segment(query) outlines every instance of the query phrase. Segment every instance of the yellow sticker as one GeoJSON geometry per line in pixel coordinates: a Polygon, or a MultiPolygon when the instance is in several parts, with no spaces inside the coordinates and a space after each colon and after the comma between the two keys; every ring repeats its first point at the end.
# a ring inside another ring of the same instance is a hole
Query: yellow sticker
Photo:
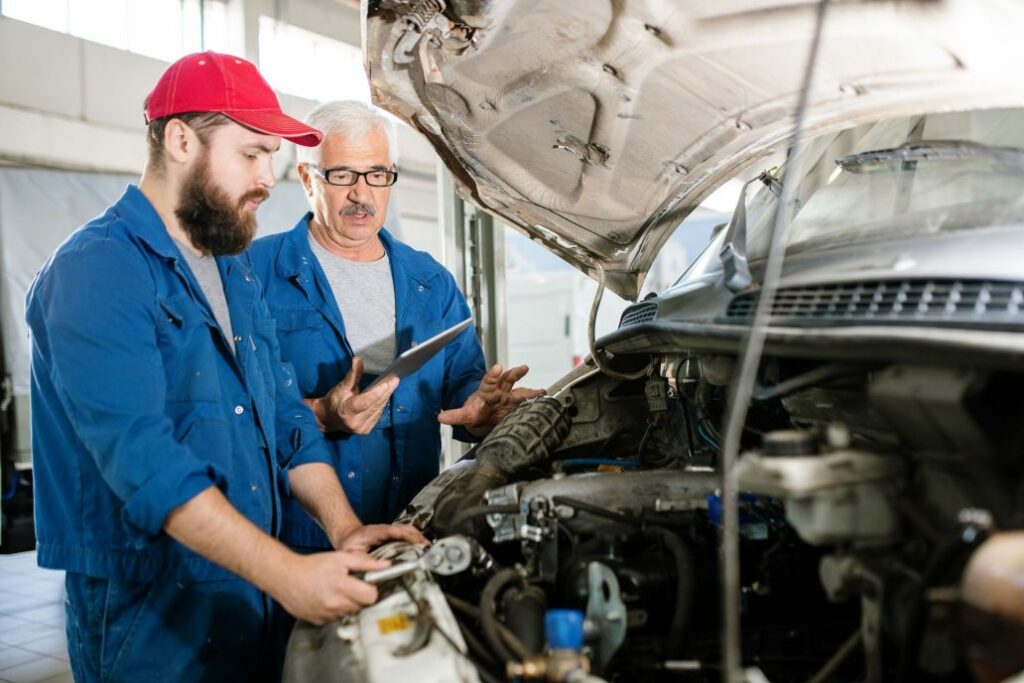
{"type": "Polygon", "coordinates": [[[408,629],[412,627],[412,622],[408,614],[404,613],[396,613],[396,614],[381,618],[376,621],[381,635],[388,635],[388,634],[408,629]]]}

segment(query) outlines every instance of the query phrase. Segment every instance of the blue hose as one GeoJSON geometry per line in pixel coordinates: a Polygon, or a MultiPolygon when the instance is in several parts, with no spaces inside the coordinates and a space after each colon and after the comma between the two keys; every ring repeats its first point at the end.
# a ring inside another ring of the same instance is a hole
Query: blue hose
{"type": "Polygon", "coordinates": [[[717,451],[721,451],[721,447],[714,439],[709,436],[702,426],[698,424],[697,428],[697,432],[705,442],[717,451]]]}
{"type": "Polygon", "coordinates": [[[639,460],[619,460],[607,458],[578,458],[562,461],[563,467],[594,467],[603,465],[614,466],[629,468],[637,468],[642,467],[643,463],[639,460]]]}

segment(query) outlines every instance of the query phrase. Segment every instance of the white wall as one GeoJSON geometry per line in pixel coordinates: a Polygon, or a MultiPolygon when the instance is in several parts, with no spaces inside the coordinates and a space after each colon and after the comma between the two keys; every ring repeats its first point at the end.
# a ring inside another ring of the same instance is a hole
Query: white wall
{"type": "MultiPolygon", "coordinates": [[[[0,16],[0,153],[0,163],[139,175],[145,162],[143,102],[168,63],[0,16]]],[[[392,217],[403,239],[441,259],[442,250],[436,195],[437,158],[429,144],[416,132],[402,125],[399,134],[401,180],[394,193],[400,216],[392,217]]],[[[229,8],[237,33],[231,40],[247,58],[258,62],[258,24],[261,14],[358,46],[360,42],[359,16],[356,11],[333,0],[230,0],[229,8]]],[[[294,147],[285,143],[275,161],[279,177],[294,179],[294,147]]],[[[316,102],[280,93],[283,109],[292,116],[303,117],[316,102]]]]}
{"type": "MultiPolygon", "coordinates": [[[[102,45],[4,17],[0,18],[0,100],[0,159],[30,165],[93,171],[140,173],[145,160],[143,101],[167,66],[166,62],[102,45]]],[[[282,105],[288,113],[301,117],[314,106],[315,102],[282,95],[282,105]]]]}
{"type": "Polygon", "coordinates": [[[242,48],[247,58],[254,62],[258,61],[258,24],[260,16],[267,16],[328,37],[357,46],[361,46],[360,35],[360,19],[359,12],[334,0],[230,0],[231,13],[237,18],[240,18],[244,26],[244,44],[242,48]]]}
{"type": "Polygon", "coordinates": [[[109,48],[28,24],[0,17],[0,96],[0,158],[26,164],[89,170],[139,173],[144,161],[142,101],[165,66],[159,61],[109,48]]]}

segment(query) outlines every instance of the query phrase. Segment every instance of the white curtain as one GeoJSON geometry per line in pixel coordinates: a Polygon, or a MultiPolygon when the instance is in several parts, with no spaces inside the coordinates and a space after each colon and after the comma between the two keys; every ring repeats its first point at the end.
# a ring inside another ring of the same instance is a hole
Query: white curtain
{"type": "MultiPolygon", "coordinates": [[[[128,183],[138,183],[138,177],[121,175],[13,168],[0,168],[0,254],[2,269],[0,276],[0,323],[8,372],[12,375],[15,396],[28,395],[30,350],[27,327],[24,320],[24,303],[26,294],[35,276],[51,253],[78,227],[101,213],[121,195],[128,183]]],[[[290,229],[308,209],[301,186],[297,182],[281,181],[271,192],[271,198],[263,204],[258,215],[261,235],[290,229]]]]}

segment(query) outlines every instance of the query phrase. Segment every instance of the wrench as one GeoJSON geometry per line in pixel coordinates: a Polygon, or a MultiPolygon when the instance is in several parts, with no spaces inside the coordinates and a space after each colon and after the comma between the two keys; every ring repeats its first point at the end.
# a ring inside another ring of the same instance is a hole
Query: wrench
{"type": "Polygon", "coordinates": [[[418,569],[445,576],[456,574],[468,569],[473,559],[472,547],[467,539],[459,534],[436,540],[426,552],[417,559],[396,564],[384,569],[362,573],[357,571],[353,575],[368,583],[377,584],[400,577],[418,569]]]}

